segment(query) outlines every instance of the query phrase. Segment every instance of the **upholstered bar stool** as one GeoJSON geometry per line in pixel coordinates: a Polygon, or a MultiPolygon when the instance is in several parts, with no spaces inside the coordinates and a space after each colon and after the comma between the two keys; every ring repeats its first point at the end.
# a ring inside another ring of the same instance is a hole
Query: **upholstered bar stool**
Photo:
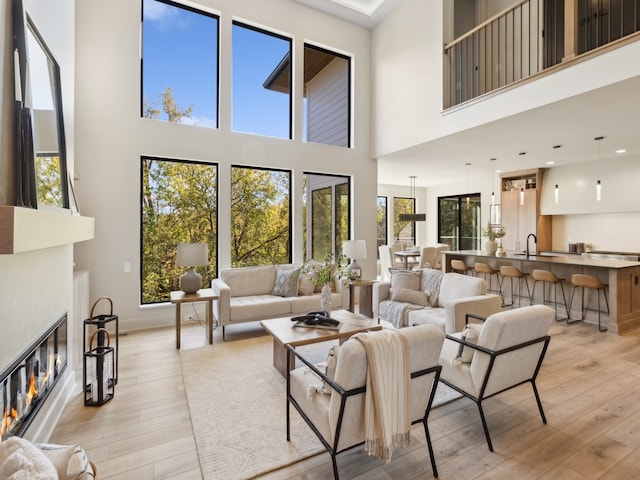
{"type": "MultiPolygon", "coordinates": [[[[503,278],[502,284],[504,287],[504,277],[508,277],[510,282],[511,302],[510,304],[503,304],[503,306],[512,306],[514,303],[513,296],[514,298],[513,289],[513,280],[517,278],[518,284],[518,308],[521,304],[522,290],[521,286],[523,279],[526,286],[527,290],[528,297],[531,305],[531,295],[527,279],[527,274],[522,273],[517,267],[509,265],[504,265],[500,267],[500,273],[503,278]]],[[[503,296],[504,299],[504,293],[503,296]]]]}
{"type": "Polygon", "coordinates": [[[472,274],[473,270],[472,267],[468,266],[464,261],[456,259],[452,259],[451,262],[451,267],[453,271],[459,273],[463,274],[467,274],[467,272],[471,272],[472,274]]]}
{"type": "Polygon", "coordinates": [[[571,278],[571,282],[573,286],[571,296],[569,307],[569,313],[571,309],[574,295],[576,288],[582,288],[582,314],[580,319],[568,319],[566,323],[573,323],[584,320],[587,308],[585,307],[584,294],[585,288],[595,289],[596,293],[597,299],[598,323],[598,328],[601,333],[607,331],[607,327],[602,327],[601,322],[600,291],[602,290],[607,308],[607,314],[609,314],[609,307],[606,292],[606,284],[604,284],[597,278],[595,276],[583,274],[573,274],[571,278]]]}
{"type": "Polygon", "coordinates": [[[486,282],[488,276],[488,281],[489,287],[488,291],[491,293],[501,293],[501,283],[499,275],[499,270],[493,268],[489,265],[485,263],[481,262],[477,262],[473,265],[477,276],[481,274],[483,279],[484,278],[486,282]],[[498,289],[496,290],[492,288],[492,279],[495,274],[498,285],[498,289]]]}
{"type": "Polygon", "coordinates": [[[562,283],[564,279],[558,277],[549,270],[535,269],[531,272],[531,276],[534,282],[531,297],[531,303],[533,304],[535,294],[536,284],[539,282],[543,282],[543,293],[542,298],[543,302],[546,306],[546,284],[552,285],[554,290],[554,306],[556,314],[556,321],[565,320],[569,318],[569,308],[567,304],[563,286],[562,283]],[[557,292],[559,286],[562,294],[565,309],[567,316],[564,318],[558,318],[558,305],[557,292]]]}

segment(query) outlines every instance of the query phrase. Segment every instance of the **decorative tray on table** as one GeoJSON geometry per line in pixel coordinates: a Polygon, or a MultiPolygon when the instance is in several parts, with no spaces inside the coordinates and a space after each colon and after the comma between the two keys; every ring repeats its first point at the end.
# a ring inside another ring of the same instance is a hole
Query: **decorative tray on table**
{"type": "Polygon", "coordinates": [[[327,311],[313,311],[303,315],[292,317],[293,327],[310,328],[317,328],[333,330],[339,330],[342,323],[341,321],[331,318],[327,311]]]}

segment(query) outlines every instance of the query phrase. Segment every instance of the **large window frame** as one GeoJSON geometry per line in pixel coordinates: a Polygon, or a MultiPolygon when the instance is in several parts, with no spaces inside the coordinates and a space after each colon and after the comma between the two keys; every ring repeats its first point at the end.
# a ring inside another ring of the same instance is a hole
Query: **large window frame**
{"type": "Polygon", "coordinates": [[[351,92],[352,76],[352,64],[351,57],[310,43],[304,43],[304,59],[303,142],[318,143],[348,148],[352,147],[352,96],[351,92]],[[346,61],[346,66],[340,63],[346,61]]]}
{"type": "MultiPolygon", "coordinates": [[[[388,244],[388,196],[377,196],[377,247],[388,244]]],[[[379,248],[376,249],[377,258],[379,258],[379,248]]]]}
{"type": "Polygon", "coordinates": [[[140,117],[219,129],[220,103],[219,79],[220,75],[220,19],[218,15],[170,0],[143,0],[141,27],[142,32],[140,100],[140,117]],[[184,42],[193,41],[194,45],[180,45],[173,48],[158,48],[154,50],[149,47],[152,37],[160,43],[162,36],[155,37],[150,24],[152,21],[163,29],[166,39],[172,46],[181,30],[184,42]],[[177,65],[162,69],[162,82],[155,86],[166,89],[163,91],[151,92],[146,90],[151,89],[150,70],[156,63],[174,61],[177,65]],[[208,39],[214,42],[212,59],[203,54],[206,44],[201,36],[210,34],[208,39]],[[203,22],[213,20],[213,32],[209,32],[206,28],[197,28],[193,26],[194,21],[203,22]],[[194,100],[198,98],[206,103],[213,101],[213,107],[205,107],[194,100]],[[208,76],[203,73],[209,67],[215,68],[213,75],[208,76]],[[151,12],[145,26],[146,6],[151,12]],[[161,103],[161,107],[155,108],[157,100],[161,103]],[[208,95],[213,91],[213,99],[208,95]],[[198,54],[197,60],[192,55],[198,54]],[[200,92],[200,97],[194,92],[200,92]],[[208,116],[215,115],[215,119],[208,116]]]}
{"type": "Polygon", "coordinates": [[[303,172],[305,189],[303,200],[304,210],[303,233],[304,251],[305,260],[323,261],[329,257],[341,256],[343,252],[343,241],[350,239],[351,231],[351,176],[311,172],[303,172]],[[324,218],[314,214],[319,207],[325,211],[324,218]]]}
{"type": "Polygon", "coordinates": [[[232,96],[231,100],[232,120],[231,128],[233,132],[253,134],[291,140],[293,136],[293,99],[291,59],[293,55],[293,42],[292,38],[241,21],[236,20],[232,21],[232,46],[231,50],[232,70],[232,96]],[[241,47],[239,36],[243,31],[245,35],[255,33],[286,42],[289,50],[279,60],[273,60],[273,64],[266,65],[264,70],[259,74],[253,70],[255,75],[261,75],[262,99],[277,103],[277,94],[288,94],[287,114],[288,118],[288,132],[287,136],[261,131],[255,131],[253,127],[246,129],[235,123],[245,120],[239,109],[246,108],[248,117],[255,118],[262,112],[265,117],[269,115],[271,120],[264,125],[273,125],[275,119],[273,102],[268,109],[256,104],[256,98],[251,99],[250,103],[243,104],[247,100],[241,96],[246,92],[247,85],[241,86],[247,77],[241,77],[241,69],[251,68],[256,70],[261,67],[261,62],[271,60],[263,54],[258,53],[256,58],[251,58],[250,62],[238,63],[244,58],[236,56],[241,47]],[[274,79],[282,79],[279,83],[274,79]]]}
{"type": "Polygon", "coordinates": [[[231,267],[237,267],[288,263],[292,262],[292,174],[291,170],[241,165],[231,165],[231,267]],[[264,233],[264,228],[275,228],[275,229],[256,243],[264,233]],[[286,181],[285,189],[276,184],[279,181],[286,181]],[[264,183],[269,175],[276,183],[264,183]],[[282,236],[286,232],[286,241],[282,243],[282,236]],[[240,172],[246,172],[244,178],[240,172]],[[255,207],[254,211],[249,207],[255,207]]]}
{"type": "Polygon", "coordinates": [[[409,197],[393,197],[393,228],[394,242],[411,245],[416,245],[416,224],[412,221],[400,221],[400,214],[415,214],[415,198],[409,197]]]}
{"type": "Polygon", "coordinates": [[[210,264],[206,267],[198,267],[197,271],[203,276],[203,285],[207,285],[217,276],[218,260],[218,199],[219,169],[216,163],[150,156],[140,156],[140,303],[144,305],[169,301],[169,291],[179,290],[179,277],[185,270],[175,266],[177,243],[207,243],[210,264]],[[161,184],[162,170],[172,176],[173,183],[161,184]]]}

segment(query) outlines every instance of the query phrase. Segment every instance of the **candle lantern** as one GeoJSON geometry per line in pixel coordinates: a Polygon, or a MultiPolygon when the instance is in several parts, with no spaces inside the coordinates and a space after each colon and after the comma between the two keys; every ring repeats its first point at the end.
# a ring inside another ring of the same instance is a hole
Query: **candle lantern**
{"type": "MultiPolygon", "coordinates": [[[[83,320],[83,344],[82,351],[87,352],[87,341],[91,336],[95,332],[102,329],[97,336],[97,346],[105,346],[105,337],[104,330],[108,325],[112,325],[111,329],[112,333],[115,329],[115,341],[113,342],[114,352],[114,358],[115,368],[113,371],[113,381],[116,385],[118,381],[118,362],[119,340],[119,323],[118,316],[113,314],[113,303],[111,299],[107,297],[102,297],[96,300],[91,309],[90,318],[83,320]],[[110,306],[110,313],[94,314],[97,306],[102,301],[108,301],[110,306]]],[[[86,381],[84,384],[86,390],[88,386],[86,381]]],[[[85,378],[88,372],[84,372],[85,378]]]]}
{"type": "Polygon", "coordinates": [[[103,328],[99,328],[91,335],[89,343],[89,350],[84,353],[83,383],[85,387],[84,390],[85,397],[84,404],[91,406],[98,406],[102,405],[114,397],[115,389],[115,380],[114,376],[115,368],[115,353],[114,349],[110,344],[110,339],[108,331],[103,328]],[[94,342],[97,336],[101,336],[106,340],[102,345],[98,340],[94,348],[94,342]]]}

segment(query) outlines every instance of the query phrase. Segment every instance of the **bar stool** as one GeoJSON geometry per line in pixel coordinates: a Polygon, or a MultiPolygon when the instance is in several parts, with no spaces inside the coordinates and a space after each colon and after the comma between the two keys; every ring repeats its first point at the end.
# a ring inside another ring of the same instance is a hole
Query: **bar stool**
{"type": "Polygon", "coordinates": [[[606,285],[602,283],[599,279],[591,275],[581,274],[573,274],[571,278],[571,282],[573,286],[571,296],[569,307],[570,312],[576,287],[577,288],[582,288],[582,315],[580,319],[568,319],[566,323],[573,323],[584,320],[586,310],[584,300],[584,294],[585,288],[590,288],[596,290],[597,299],[598,323],[598,328],[601,333],[607,331],[607,327],[601,327],[601,320],[600,295],[600,289],[603,292],[607,309],[607,314],[609,314],[609,307],[606,292],[606,285]]]}
{"type": "Polygon", "coordinates": [[[458,273],[465,274],[470,271],[473,271],[472,267],[469,267],[464,261],[456,259],[452,259],[451,262],[451,267],[453,271],[458,273]]]}
{"type": "MultiPolygon", "coordinates": [[[[522,273],[518,268],[510,265],[504,265],[500,267],[500,273],[503,277],[502,285],[504,285],[504,277],[509,277],[511,292],[511,304],[503,304],[503,306],[512,306],[514,302],[513,301],[513,278],[518,279],[518,307],[520,307],[521,301],[521,284],[523,279],[527,288],[528,296],[531,304],[531,295],[528,284],[527,278],[527,274],[522,273]]],[[[503,296],[504,299],[504,293],[503,296]]]]}
{"type": "Polygon", "coordinates": [[[486,282],[488,275],[489,292],[499,292],[501,295],[501,283],[499,275],[499,270],[493,268],[489,265],[485,263],[479,262],[474,263],[474,268],[477,277],[480,273],[486,282]],[[492,290],[492,278],[494,274],[497,278],[498,286],[498,290],[492,290]]]}
{"type": "MultiPolygon", "coordinates": [[[[533,304],[536,286],[537,282],[543,282],[543,284],[550,284],[554,286],[554,306],[556,313],[556,321],[565,320],[569,319],[569,308],[567,304],[563,286],[562,283],[564,279],[558,277],[548,270],[534,269],[531,273],[532,279],[534,280],[532,293],[531,296],[531,303],[533,304]],[[566,318],[558,318],[558,312],[557,308],[558,304],[557,299],[557,291],[559,285],[561,291],[567,316],[566,318]]],[[[543,285],[543,304],[546,304],[546,285],[543,285]]]]}

